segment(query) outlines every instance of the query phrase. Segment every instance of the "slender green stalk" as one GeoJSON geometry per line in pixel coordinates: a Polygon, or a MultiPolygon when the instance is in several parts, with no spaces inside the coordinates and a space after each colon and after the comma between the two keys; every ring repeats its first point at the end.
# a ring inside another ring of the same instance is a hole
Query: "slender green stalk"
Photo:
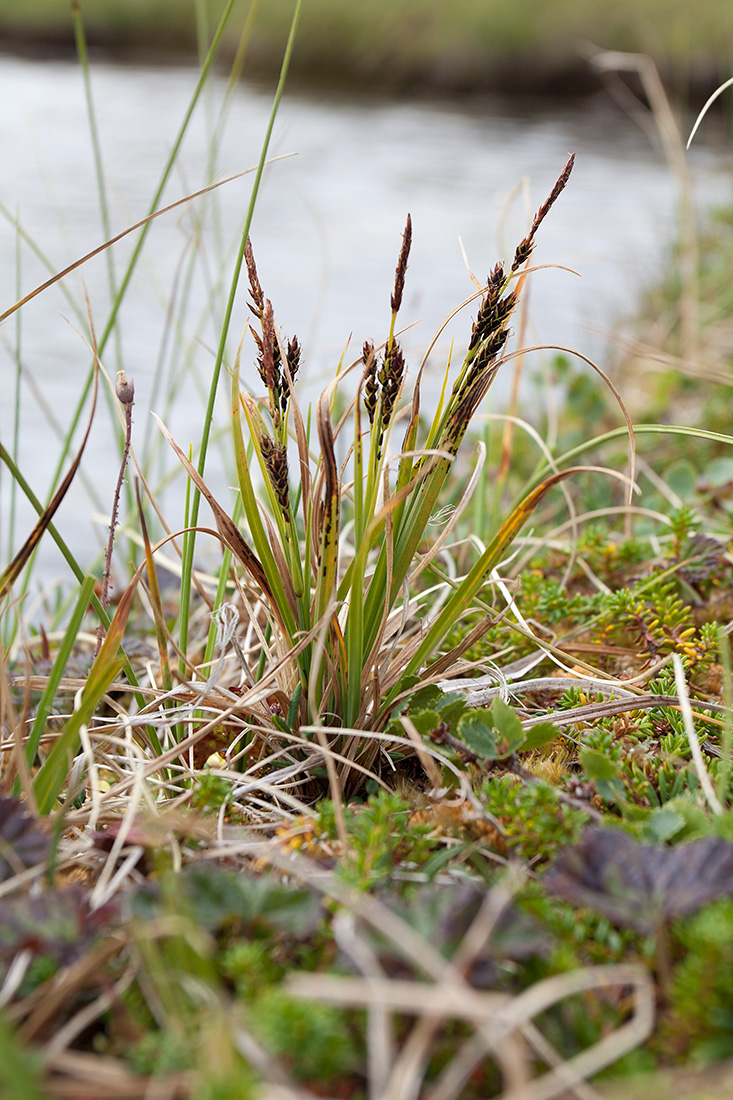
{"type": "MultiPolygon", "coordinates": [[[[14,461],[17,462],[19,453],[20,433],[22,365],[22,347],[21,343],[22,327],[20,314],[17,315],[15,327],[15,381],[13,399],[13,422],[12,453],[14,461]]],[[[7,545],[7,561],[12,560],[14,554],[15,534],[15,525],[18,491],[17,483],[12,480],[10,490],[10,498],[7,545]]],[[[21,259],[20,238],[16,217],[15,256],[16,294],[20,295],[21,271],[21,259]]],[[[6,635],[5,642],[6,648],[10,643],[12,635],[6,635]]],[[[17,626],[17,616],[14,624],[17,626]]]]}
{"type": "MultiPolygon", "coordinates": [[[[640,424],[633,427],[635,436],[650,435],[677,435],[717,442],[733,447],[733,436],[701,428],[682,425],[650,424],[640,424]]],[[[583,442],[554,459],[556,466],[560,467],[574,460],[585,452],[595,449],[605,444],[628,436],[627,427],[619,427],[583,442]]],[[[532,488],[551,472],[551,466],[546,463],[538,469],[526,489],[532,488]]]]}
{"type": "MultiPolygon", "coordinates": [[[[224,602],[233,556],[231,550],[227,547],[224,551],[220,568],[218,583],[214,601],[214,605],[217,609],[224,602]]],[[[215,633],[210,632],[207,638],[207,643],[204,655],[203,662],[205,668],[210,668],[213,659],[216,637],[215,633]]],[[[237,497],[232,517],[234,523],[238,524],[242,517],[243,510],[241,497],[237,497]]]]}
{"type": "Polygon", "coordinates": [[[52,810],[68,776],[70,761],[79,749],[81,727],[88,724],[123,663],[119,656],[123,636],[135,589],[131,586],[123,595],[102,646],[87,677],[73,714],[65,724],[46,759],[34,779],[33,789],[40,814],[48,814],[52,810]]]}
{"type": "Polygon", "coordinates": [[[93,593],[95,578],[88,575],[84,580],[79,591],[76,604],[37,708],[36,715],[27,739],[25,751],[29,766],[33,766],[41,738],[46,728],[47,720],[52,710],[58,687],[77,641],[83,618],[86,613],[93,593]]]}
{"type": "MultiPolygon", "coordinates": [[[[149,215],[156,210],[175,163],[192,116],[208,77],[234,4],[235,0],[228,0],[207,55],[202,66],[190,101],[168,157],[149,208],[149,215]]],[[[117,317],[152,223],[147,221],[143,227],[113,301],[108,319],[98,342],[98,353],[101,358],[109,338],[116,324],[117,317]]],[[[78,403],[52,481],[50,495],[58,481],[93,378],[91,369],[78,403]]]]}
{"type": "MultiPolygon", "coordinates": [[[[204,471],[217,391],[240,275],[244,260],[244,255],[275,121],[283,94],[295,40],[302,0],[297,0],[284,55],[279,79],[254,181],[236,260],[214,365],[199,452],[198,471],[202,476],[204,471]]],[[[188,608],[196,533],[192,532],[185,545],[182,567],[180,649],[185,653],[187,644],[188,608]]],[[[196,526],[200,502],[200,493],[196,488],[193,493],[189,526],[196,526]]],[[[212,622],[211,633],[215,636],[215,626],[212,622]]]]}
{"type": "MultiPolygon", "coordinates": [[[[86,36],[79,0],[72,0],[72,18],[78,59],[82,73],[94,162],[101,222],[105,239],[109,239],[111,235],[107,190],[92,90],[86,36]]],[[[109,248],[106,252],[107,273],[111,300],[115,300],[117,293],[113,251],[109,248]]],[[[119,328],[115,323],[115,347],[117,370],[122,369],[122,351],[119,328]]]]}
{"type": "MultiPolygon", "coordinates": [[[[31,488],[8,452],[0,441],[0,459],[8,468],[13,478],[20,487],[39,516],[43,513],[44,507],[31,488]]],[[[85,574],[55,526],[51,522],[46,529],[54,541],[78,583],[84,584],[85,574]]],[[[110,624],[110,618],[96,594],[92,590],[90,602],[99,620],[107,629],[110,624]]],[[[138,687],[138,680],[126,654],[122,651],[125,673],[132,688],[138,687]]],[[[145,707],[145,699],[138,694],[137,700],[139,707],[145,707]]]]}
{"type": "MultiPolygon", "coordinates": [[[[178,671],[182,679],[187,675],[185,659],[185,646],[181,640],[188,638],[188,632],[190,608],[190,599],[184,599],[182,586],[179,608],[179,646],[182,655],[179,659],[178,671]]],[[[191,523],[191,501],[193,488],[190,476],[186,482],[186,486],[184,510],[184,531],[182,551],[182,560],[186,560],[188,553],[188,545],[193,533],[189,530],[191,523]]],[[[189,448],[189,460],[192,460],[192,448],[189,448]]],[[[189,585],[190,583],[190,571],[189,573],[189,585]]]]}

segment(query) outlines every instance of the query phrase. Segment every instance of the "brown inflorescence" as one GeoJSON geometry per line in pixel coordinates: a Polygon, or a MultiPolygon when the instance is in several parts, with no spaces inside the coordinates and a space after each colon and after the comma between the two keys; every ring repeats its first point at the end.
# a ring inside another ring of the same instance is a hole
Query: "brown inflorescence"
{"type": "Polygon", "coordinates": [[[518,270],[530,257],[534,247],[534,239],[540,225],[555,202],[564,189],[568,181],[574,165],[575,154],[571,154],[547,199],[538,210],[529,233],[517,247],[511,269],[512,273],[518,270]]]}
{"type": "Polygon", "coordinates": [[[250,239],[248,238],[245,247],[245,261],[248,274],[250,289],[250,294],[254,304],[248,306],[254,315],[261,319],[264,307],[264,296],[258,276],[250,239]]]}
{"type": "Polygon", "coordinates": [[[402,383],[405,366],[403,353],[396,339],[389,350],[385,352],[384,360],[379,371],[378,380],[381,386],[382,402],[382,426],[383,430],[387,428],[391,420],[402,383]]]}
{"type": "MultiPolygon", "coordinates": [[[[280,344],[274,320],[274,312],[270,300],[265,298],[259,279],[249,237],[245,247],[245,259],[248,273],[250,294],[253,303],[248,303],[250,311],[260,320],[262,332],[261,336],[251,329],[258,349],[257,368],[261,379],[267,390],[271,415],[276,429],[280,424],[280,419],[286,415],[290,390],[285,374],[280,344]]],[[[301,347],[295,335],[289,342],[285,354],[291,383],[295,381],[301,362],[301,347]]]]}
{"type": "Polygon", "coordinates": [[[289,521],[290,515],[289,486],[289,476],[286,445],[275,442],[268,435],[263,435],[260,444],[261,454],[270,479],[271,484],[285,519],[289,521]]]}
{"type": "Polygon", "coordinates": [[[377,361],[373,342],[365,341],[363,346],[362,361],[365,367],[364,388],[364,403],[371,425],[374,421],[379,391],[377,379],[377,361]]]}
{"type": "MultiPolygon", "coordinates": [[[[294,383],[300,367],[301,357],[301,347],[296,335],[287,343],[286,355],[287,367],[290,377],[290,382],[294,383]]],[[[290,393],[287,381],[283,376],[280,386],[280,403],[283,416],[285,416],[290,393]]]]}
{"type": "Polygon", "coordinates": [[[404,289],[405,275],[411,246],[412,234],[411,216],[408,212],[403,237],[402,245],[396,269],[394,288],[391,298],[391,309],[395,315],[401,307],[404,289]]]}

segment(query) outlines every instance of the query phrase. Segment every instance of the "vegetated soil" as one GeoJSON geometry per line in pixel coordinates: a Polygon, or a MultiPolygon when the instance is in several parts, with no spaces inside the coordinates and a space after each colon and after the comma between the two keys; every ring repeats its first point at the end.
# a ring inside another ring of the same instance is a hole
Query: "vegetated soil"
{"type": "MultiPolygon", "coordinates": [[[[470,0],[457,0],[449,6],[441,0],[405,0],[398,6],[385,0],[367,0],[356,6],[340,0],[308,0],[303,6],[291,68],[291,80],[317,87],[339,86],[382,95],[466,95],[487,93],[573,96],[597,90],[601,79],[588,60],[591,53],[608,49],[649,53],[675,93],[686,98],[707,93],[729,75],[733,44],[733,6],[726,0],[702,0],[692,7],[687,0],[618,0],[608,10],[590,0],[561,0],[541,8],[534,0],[516,0],[510,10],[470,0]]],[[[200,34],[207,41],[224,6],[224,0],[207,0],[209,28],[198,28],[193,5],[182,0],[159,0],[153,5],[134,0],[102,0],[81,8],[90,47],[115,59],[163,63],[198,59],[200,34]]],[[[222,43],[221,64],[232,62],[244,30],[247,37],[245,71],[251,77],[267,79],[278,73],[295,0],[270,0],[255,7],[249,24],[247,0],[236,0],[222,43]]],[[[0,0],[0,49],[45,55],[73,55],[76,49],[67,0],[28,0],[23,4],[0,0]]]]}
{"type": "Polygon", "coordinates": [[[686,1067],[617,1080],[600,1088],[601,1095],[608,1100],[728,1100],[733,1094],[733,1059],[702,1067],[686,1067]]]}

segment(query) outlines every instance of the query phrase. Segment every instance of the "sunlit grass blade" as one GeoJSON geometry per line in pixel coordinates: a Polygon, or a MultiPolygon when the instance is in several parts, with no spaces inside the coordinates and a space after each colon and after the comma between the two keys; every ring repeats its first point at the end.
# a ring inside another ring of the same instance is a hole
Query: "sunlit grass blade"
{"type": "MultiPolygon", "coordinates": [[[[66,277],[131,234],[140,229],[144,229],[156,219],[217,189],[257,171],[257,167],[251,167],[208,185],[154,211],[84,255],[34,288],[0,315],[0,324],[19,310],[29,302],[66,277]]],[[[103,347],[101,337],[99,344],[100,355],[103,347]]],[[[283,158],[275,157],[269,163],[283,158]]]]}
{"type": "Polygon", "coordinates": [[[88,724],[98,707],[103,696],[124,664],[119,654],[137,585],[137,575],[123,594],[101,647],[82,689],[78,707],[67,721],[35,778],[33,785],[34,795],[40,814],[48,814],[52,810],[67,778],[71,762],[80,745],[80,727],[88,724]]]}
{"type": "Polygon", "coordinates": [[[163,423],[155,417],[163,434],[199,492],[207,501],[213,513],[219,533],[224,543],[247,570],[268,599],[275,613],[279,612],[269,586],[265,572],[258,558],[245,541],[238,528],[224,508],[220,505],[194,466],[175,442],[163,423]]]}
{"type": "MultiPolygon", "coordinates": [[[[455,589],[436,618],[425,631],[419,644],[401,672],[401,682],[418,671],[443,640],[450,629],[460,621],[463,613],[519,533],[527,520],[550,489],[567,478],[591,469],[598,473],[597,468],[573,467],[550,476],[525,497],[523,501],[509,514],[493,538],[464,579],[455,589]]],[[[400,691],[400,683],[387,696],[386,709],[400,691]]]]}
{"type": "Polygon", "coordinates": [[[261,517],[256,493],[252,482],[249,463],[242,429],[240,393],[239,387],[240,349],[235,360],[232,376],[232,386],[231,407],[234,454],[242,506],[252,540],[274,598],[282,612],[290,645],[293,641],[296,625],[285,592],[283,581],[277,566],[261,517]]]}
{"type": "Polygon", "coordinates": [[[58,687],[77,641],[83,618],[87,611],[96,579],[89,575],[84,581],[79,592],[74,610],[70,619],[49,675],[48,680],[37,706],[36,714],[25,745],[26,756],[29,766],[33,765],[41,738],[45,730],[47,720],[52,710],[58,687]]]}
{"type": "Polygon", "coordinates": [[[328,395],[328,390],[319,399],[317,409],[317,428],[321,451],[323,489],[322,500],[318,507],[319,548],[318,571],[315,592],[313,621],[318,621],[323,617],[334,598],[338,573],[340,517],[340,499],[338,465],[336,461],[328,395]]]}

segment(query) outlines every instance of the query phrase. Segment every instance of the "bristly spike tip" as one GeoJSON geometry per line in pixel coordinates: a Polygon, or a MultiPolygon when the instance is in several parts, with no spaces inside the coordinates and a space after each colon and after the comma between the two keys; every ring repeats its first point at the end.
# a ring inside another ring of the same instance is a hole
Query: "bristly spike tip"
{"type": "Polygon", "coordinates": [[[546,201],[542,205],[535,216],[530,232],[517,248],[511,270],[514,272],[528,260],[534,248],[534,238],[539,227],[553,205],[566,186],[573,168],[576,155],[571,153],[566,163],[546,201]]]}
{"type": "Polygon", "coordinates": [[[391,298],[391,307],[393,314],[397,313],[401,306],[404,289],[405,275],[411,246],[412,234],[411,216],[408,212],[403,236],[402,245],[396,269],[394,288],[391,298]]]}

